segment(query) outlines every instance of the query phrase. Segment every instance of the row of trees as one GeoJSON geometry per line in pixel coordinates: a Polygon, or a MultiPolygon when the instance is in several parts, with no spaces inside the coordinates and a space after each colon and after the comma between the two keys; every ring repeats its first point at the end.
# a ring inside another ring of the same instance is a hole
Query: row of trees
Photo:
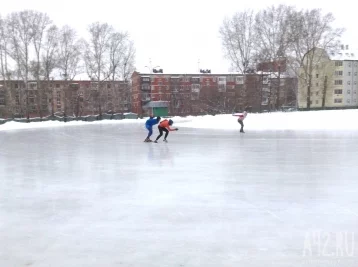
{"type": "MultiPolygon", "coordinates": [[[[0,75],[6,89],[9,80],[22,80],[25,86],[21,92],[24,100],[28,117],[28,98],[29,80],[42,81],[49,81],[55,78],[71,82],[78,74],[86,74],[92,81],[96,81],[98,88],[102,88],[102,82],[113,80],[127,80],[134,67],[135,49],[128,33],[115,30],[112,26],[106,23],[95,22],[88,26],[88,38],[81,38],[74,29],[67,25],[60,28],[56,26],[47,14],[31,10],[25,10],[12,13],[5,17],[0,17],[0,75]]],[[[39,97],[37,97],[39,113],[42,117],[40,103],[44,95],[51,95],[47,88],[37,88],[39,97]]],[[[8,100],[12,100],[9,104],[11,108],[14,104],[15,99],[10,90],[6,90],[8,100]]],[[[101,109],[101,102],[98,107],[101,109]]]]}
{"type": "Polygon", "coordinates": [[[291,73],[294,74],[307,89],[307,107],[309,110],[311,99],[310,99],[312,84],[312,78],[315,65],[319,64],[320,58],[324,56],[321,52],[315,55],[315,49],[319,48],[323,49],[329,53],[335,52],[339,47],[339,42],[344,30],[343,28],[335,28],[333,24],[335,20],[331,13],[324,14],[320,9],[309,9],[297,10],[294,6],[280,5],[278,6],[272,6],[257,12],[250,10],[246,10],[235,14],[229,18],[225,18],[220,29],[220,34],[226,56],[232,64],[234,69],[244,73],[256,68],[256,63],[266,61],[271,62],[284,58],[291,73]]]}

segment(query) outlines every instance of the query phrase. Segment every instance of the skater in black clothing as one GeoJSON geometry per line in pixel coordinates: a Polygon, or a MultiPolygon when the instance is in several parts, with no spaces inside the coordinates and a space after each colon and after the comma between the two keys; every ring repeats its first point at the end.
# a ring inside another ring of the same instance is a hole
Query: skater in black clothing
{"type": "Polygon", "coordinates": [[[164,142],[167,142],[167,138],[169,133],[169,131],[176,131],[179,129],[177,128],[170,128],[170,127],[173,123],[174,122],[170,119],[171,120],[165,120],[160,123],[158,127],[159,133],[159,134],[155,141],[153,142],[157,143],[157,142],[163,134],[164,131],[165,133],[164,142]]]}

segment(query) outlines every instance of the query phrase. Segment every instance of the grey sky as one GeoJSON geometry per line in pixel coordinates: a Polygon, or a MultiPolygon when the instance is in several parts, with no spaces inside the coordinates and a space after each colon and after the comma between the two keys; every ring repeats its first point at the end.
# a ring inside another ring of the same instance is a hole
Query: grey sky
{"type": "Polygon", "coordinates": [[[25,9],[32,9],[48,13],[58,27],[68,23],[78,31],[81,36],[85,37],[87,25],[94,21],[106,22],[118,29],[128,31],[135,43],[137,53],[136,60],[137,71],[149,72],[144,66],[149,65],[149,57],[152,62],[152,67],[159,65],[165,72],[186,73],[198,71],[198,59],[200,59],[200,68],[210,69],[214,72],[227,72],[230,64],[225,60],[218,31],[224,17],[246,8],[259,9],[274,4],[281,3],[295,5],[299,8],[321,8],[334,14],[337,26],[347,28],[343,41],[353,47],[357,48],[358,37],[356,29],[357,21],[357,11],[358,4],[346,0],[332,1],[294,0],[290,1],[253,0],[249,1],[229,0],[211,1],[205,0],[183,0],[179,1],[163,0],[141,0],[137,1],[111,0],[88,1],[78,0],[64,0],[60,1],[40,0],[12,0],[2,1],[0,14],[4,16],[13,11],[19,11],[25,9]]]}

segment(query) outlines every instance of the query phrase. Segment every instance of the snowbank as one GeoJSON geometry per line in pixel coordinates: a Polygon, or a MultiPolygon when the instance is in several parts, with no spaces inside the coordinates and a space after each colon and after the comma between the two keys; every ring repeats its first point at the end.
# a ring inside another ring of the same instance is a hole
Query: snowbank
{"type": "MultiPolygon", "coordinates": [[[[331,111],[288,112],[281,112],[257,114],[249,114],[245,120],[245,129],[249,131],[272,130],[358,130],[358,110],[333,110],[331,111]]],[[[177,117],[173,117],[175,127],[211,129],[239,129],[239,125],[237,122],[237,118],[228,113],[228,115],[204,116],[195,117],[191,116],[185,118],[177,117]]],[[[63,122],[56,121],[38,122],[24,123],[14,122],[10,122],[0,125],[0,131],[38,128],[55,127],[62,127],[77,126],[99,124],[135,124],[144,125],[146,118],[133,120],[129,119],[121,120],[106,120],[90,122],[79,121],[63,122]]]]}
{"type": "Polygon", "coordinates": [[[137,120],[125,119],[123,120],[105,120],[89,122],[83,121],[73,121],[67,122],[53,121],[35,122],[27,123],[23,123],[11,121],[4,124],[0,125],[0,131],[12,130],[29,129],[39,128],[60,127],[81,126],[85,125],[102,124],[125,124],[136,123],[140,124],[145,122],[144,121],[139,119],[137,120]]]}
{"type": "MultiPolygon", "coordinates": [[[[248,114],[248,115],[244,122],[246,130],[250,131],[255,130],[358,130],[358,110],[331,110],[329,111],[319,111],[297,112],[281,112],[257,114],[248,114]]],[[[175,123],[175,126],[182,127],[213,129],[239,129],[239,125],[237,122],[237,117],[230,115],[218,115],[214,116],[190,117],[188,121],[175,123]]]]}

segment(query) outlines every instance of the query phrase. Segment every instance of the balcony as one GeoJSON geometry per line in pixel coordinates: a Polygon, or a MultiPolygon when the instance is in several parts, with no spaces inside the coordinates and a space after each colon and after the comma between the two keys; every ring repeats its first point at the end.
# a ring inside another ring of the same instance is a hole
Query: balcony
{"type": "Polygon", "coordinates": [[[151,96],[148,94],[142,94],[141,99],[142,102],[150,101],[151,100],[151,96]]]}
{"type": "Polygon", "coordinates": [[[148,84],[142,84],[141,86],[141,90],[144,91],[151,91],[151,86],[148,84]]]}

